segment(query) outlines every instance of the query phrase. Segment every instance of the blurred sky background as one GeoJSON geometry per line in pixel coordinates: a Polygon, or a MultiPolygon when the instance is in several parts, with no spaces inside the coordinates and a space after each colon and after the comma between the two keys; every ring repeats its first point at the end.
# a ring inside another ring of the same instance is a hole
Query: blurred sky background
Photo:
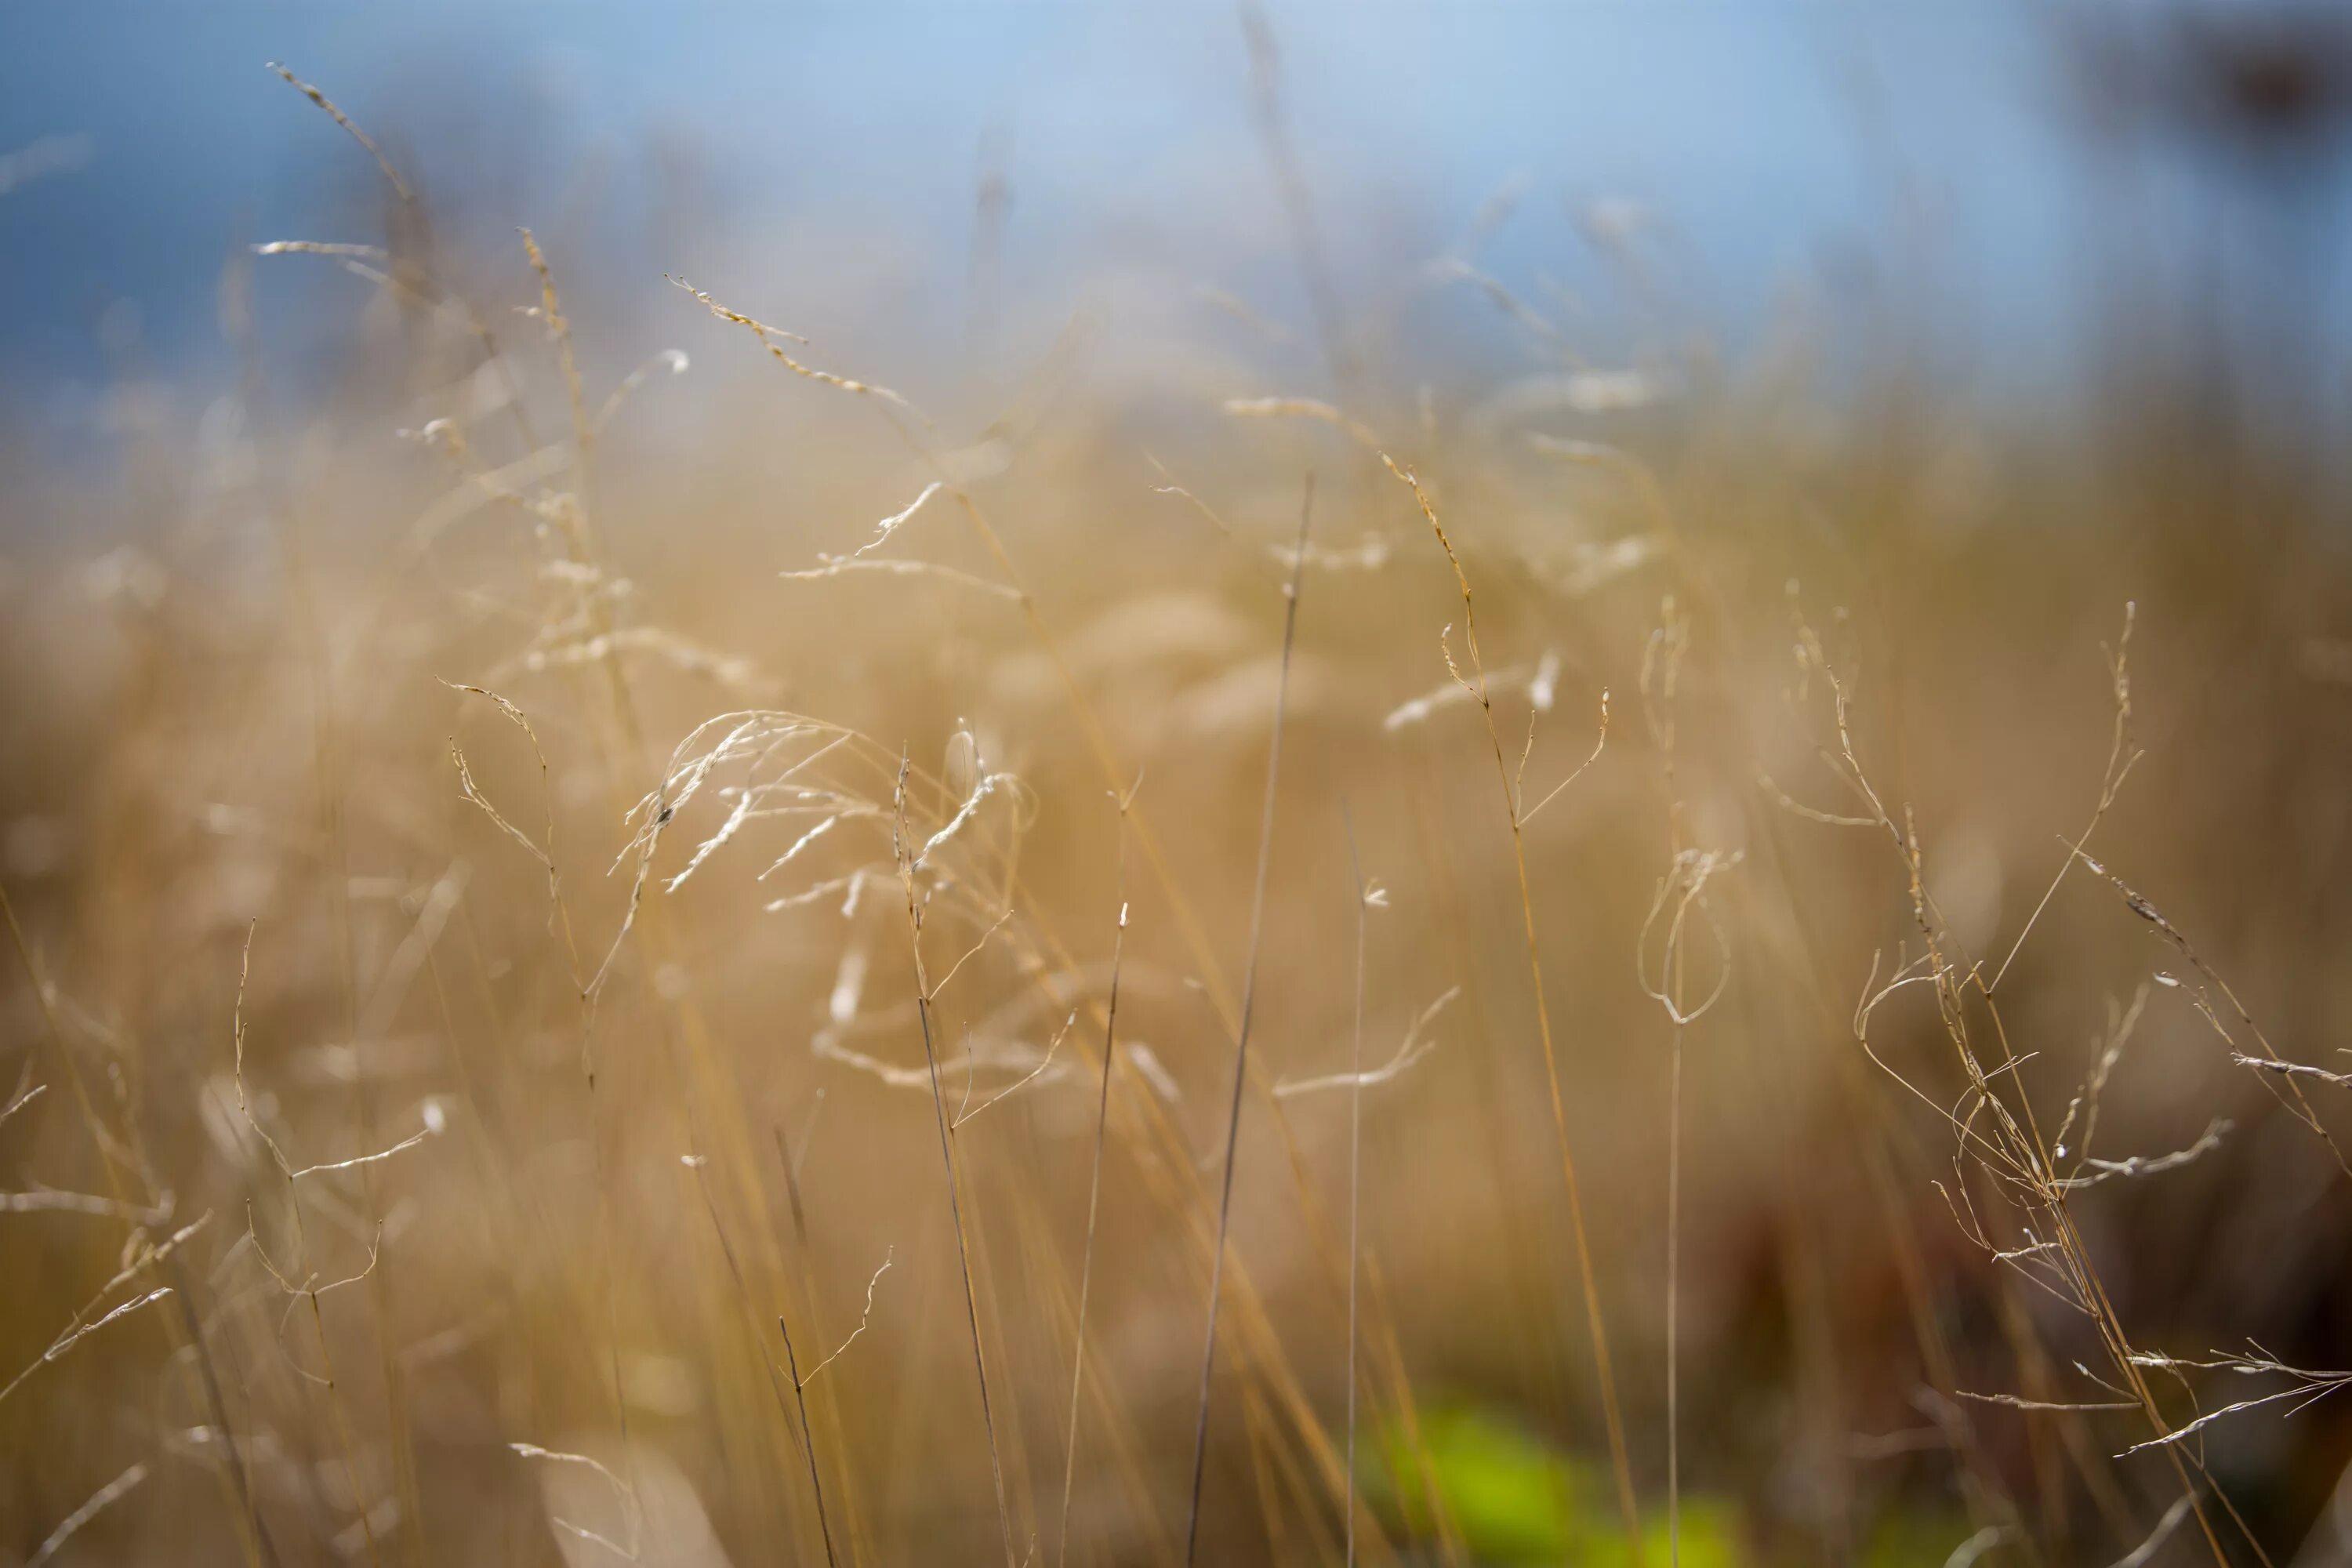
{"type": "MultiPolygon", "coordinates": [[[[1000,172],[1011,189],[1001,260],[1010,331],[1025,300],[1055,322],[1096,279],[1128,266],[1234,292],[1276,317],[1300,313],[1265,166],[1253,132],[1247,50],[1230,6],[559,6],[425,2],[397,5],[10,5],[1,14],[0,397],[67,418],[130,357],[174,379],[219,375],[230,359],[214,304],[222,259],[252,239],[381,240],[383,208],[358,151],[262,67],[281,58],[371,127],[426,193],[446,231],[504,234],[527,222],[549,240],[592,319],[653,309],[673,270],[753,308],[810,310],[923,335],[963,327],[982,175],[1000,172]]],[[[1600,199],[1634,202],[1672,236],[1677,309],[1737,349],[1795,285],[1849,307],[1897,280],[1957,360],[1946,374],[2013,407],[2080,394],[2081,349],[2120,289],[2200,301],[2211,317],[2311,345],[2342,342],[2348,175],[2338,148],[2345,35],[2325,14],[2242,4],[2170,9],[1948,4],[1878,7],[1761,5],[1274,5],[1292,128],[1343,289],[1360,300],[1460,233],[1486,195],[1516,179],[1527,196],[1480,262],[1513,286],[1572,295],[1592,260],[1575,226],[1600,199]]],[[[264,284],[273,344],[297,377],[334,352],[338,280],[278,269],[264,284]]]]}

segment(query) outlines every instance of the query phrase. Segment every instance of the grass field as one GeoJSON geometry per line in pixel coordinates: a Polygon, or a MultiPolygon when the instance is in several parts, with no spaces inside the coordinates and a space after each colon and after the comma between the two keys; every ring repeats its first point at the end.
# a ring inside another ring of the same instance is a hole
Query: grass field
{"type": "Polygon", "coordinates": [[[11,437],[0,630],[0,873],[10,944],[0,1026],[0,1556],[10,1562],[859,1563],[2326,1564],[2352,1560],[2352,1061],[2346,1055],[2352,600],[2341,452],[2259,415],[2261,359],[2215,366],[2126,336],[2101,397],[2021,419],[1949,393],[1941,363],[1824,294],[1732,354],[1680,323],[1650,230],[1594,221],[1606,354],[1559,301],[1480,269],[1508,201],[1384,301],[1342,299],[1298,163],[1255,35],[1261,132],[1298,309],[1204,295],[1127,332],[1083,310],[1034,362],[982,377],[948,344],[875,363],[858,336],[796,337],[824,287],[758,270],[679,279],[642,345],[566,307],[567,252],[531,235],[437,233],[429,184],[310,84],[303,134],[346,139],[383,231],[265,237],[223,274],[221,318],[247,368],[194,430],[129,419],[109,473],[73,473],[11,437]],[[299,268],[348,285],[328,392],[281,393],[263,372],[275,280],[299,268]],[[1512,343],[1517,370],[1416,364],[1408,345],[1453,323],[1512,343]]]}

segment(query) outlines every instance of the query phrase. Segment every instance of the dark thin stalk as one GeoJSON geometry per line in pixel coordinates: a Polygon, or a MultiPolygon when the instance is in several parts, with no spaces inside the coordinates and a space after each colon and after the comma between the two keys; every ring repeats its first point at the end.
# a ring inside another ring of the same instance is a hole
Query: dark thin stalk
{"type": "Polygon", "coordinates": [[[1119,980],[1129,911],[1125,894],[1126,814],[1135,792],[1131,789],[1119,802],[1117,888],[1120,902],[1110,973],[1105,1026],[1104,1058],[1092,1154],[1087,1227],[1076,1310],[1072,1383],[1056,1560],[1057,1567],[1066,1562],[1069,1513],[1072,1495],[1091,1276],[1097,1236],[1101,1172],[1107,1126],[1108,1100],[1115,1058],[1115,1031],[1119,980]]]}
{"type": "MultiPolygon", "coordinates": [[[[1670,1057],[1665,1329],[1666,1347],[1666,1409],[1669,1568],[1679,1568],[1680,1516],[1679,1462],[1679,1354],[1683,1047],[1684,1024],[1678,1017],[1673,1024],[1670,1057]]],[[[1678,945],[1675,956],[1676,1006],[1681,1001],[1683,957],[1678,945]]]]}
{"type": "Polygon", "coordinates": [[[1314,493],[1312,473],[1307,479],[1290,583],[1287,586],[1284,634],[1255,874],[1249,939],[1237,1037],[1199,1393],[1185,1555],[1187,1568],[1196,1560],[1210,1404],[1223,1272],[1226,1254],[1238,1136],[1262,938],[1289,677],[1314,493]]]}
{"type": "Polygon", "coordinates": [[[786,1319],[779,1313],[778,1322],[787,1356],[787,1371],[792,1382],[802,1428],[804,1449],[829,1568],[835,1568],[836,1561],[829,1527],[814,1445],[814,1432],[810,1425],[802,1380],[786,1319]]]}
{"type": "Polygon", "coordinates": [[[1358,1389],[1361,1101],[1362,1098],[1362,1027],[1365,978],[1367,895],[1350,809],[1342,805],[1356,903],[1356,939],[1349,1130],[1346,1437],[1345,1563],[1352,1568],[1356,1561],[1357,1409],[1358,1389]]]}
{"type": "MultiPolygon", "coordinates": [[[[690,1156],[695,1179],[738,1296],[749,1312],[753,1309],[752,1296],[739,1260],[729,1238],[708,1182],[704,1159],[698,1152],[690,1156]]],[[[803,1446],[807,1452],[828,1568],[837,1568],[817,1476],[814,1433],[807,1424],[804,1402],[801,1407],[803,1446]]],[[[759,1356],[768,1374],[782,1414],[783,1410],[782,1390],[771,1358],[761,1350],[759,1356]]],[[[799,1393],[800,1382],[795,1367],[792,1373],[796,1398],[799,1393]]],[[[690,1141],[689,1148],[698,1148],[698,1141],[690,1141]]],[[[790,1363],[789,1333],[785,1335],[790,1363]]],[[[779,1314],[780,1329],[784,1321],[779,1314]]]]}
{"type": "Polygon", "coordinates": [[[906,894],[917,977],[918,1014],[931,1087],[965,1300],[1003,1545],[1008,1568],[1016,1566],[1001,1458],[995,1433],[967,1234],[961,1214],[960,1184],[932,1027],[930,991],[922,955],[920,910],[916,898],[913,862],[908,854],[905,829],[907,759],[902,755],[897,787],[898,854],[906,894]]]}

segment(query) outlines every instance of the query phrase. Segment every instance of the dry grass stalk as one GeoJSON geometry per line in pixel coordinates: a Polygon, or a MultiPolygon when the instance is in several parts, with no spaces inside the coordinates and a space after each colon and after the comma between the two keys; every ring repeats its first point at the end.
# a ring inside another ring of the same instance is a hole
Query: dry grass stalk
{"type": "Polygon", "coordinates": [[[1315,486],[1311,472],[1306,482],[1297,532],[1297,562],[1286,596],[1281,658],[1258,846],[1239,1024],[1234,1044],[1234,1065],[1224,1133],[1224,1149],[1195,1424],[1185,1555],[1188,1568],[1197,1555],[1212,1387],[1239,1131],[1262,941],[1265,907],[1273,845],[1283,736],[1306,548],[1311,525],[1315,486]]]}
{"type": "MultiPolygon", "coordinates": [[[[1534,914],[1532,892],[1524,844],[1519,776],[1507,762],[1477,634],[1471,585],[1459,557],[1425,489],[1414,476],[1382,451],[1381,461],[1410,490],[1451,566],[1463,605],[1465,643],[1472,674],[1464,677],[1441,635],[1441,648],[1450,673],[1478,706],[1490,743],[1497,780],[1503,795],[1520,900],[1521,922],[1557,1144],[1569,1203],[1569,1213],[1621,1515],[1637,1566],[1643,1554],[1639,1513],[1575,1163],[1569,1135],[1534,914]]],[[[1534,737],[1531,724],[1528,748],[1522,748],[1521,773],[1534,737]]]]}
{"type": "Polygon", "coordinates": [[[289,68],[273,60],[265,65],[333,120],[374,162],[380,173],[404,202],[414,202],[414,193],[375,142],[318,88],[297,77],[289,68]]]}
{"type": "Polygon", "coordinates": [[[135,1462],[100,1489],[55,1529],[26,1561],[26,1568],[40,1568],[53,1559],[81,1529],[105,1510],[142,1484],[151,1472],[147,1461],[135,1462]]]}
{"type": "MultiPolygon", "coordinates": [[[[2074,1171],[2063,1177],[2021,1087],[1999,1007],[1981,967],[1954,954],[1948,928],[1925,884],[1919,834],[1908,810],[1898,826],[1855,752],[1848,686],[1801,623],[1799,652],[1829,683],[1835,742],[1821,749],[1824,762],[1866,808],[1868,823],[1889,836],[1904,873],[1924,952],[1879,987],[1874,970],[1855,1014],[1856,1036],[1874,1060],[1906,1090],[1937,1107],[1954,1134],[1954,1182],[1944,1193],[1958,1226],[1979,1248],[2090,1321],[2122,1385],[2157,1434],[2147,1447],[2162,1447],[2217,1564],[2229,1561],[2202,1501],[2209,1495],[2219,1500],[2260,1558],[2263,1550],[2199,1458],[2187,1458],[2141,1370],[2147,1363],[2128,1339],[2069,1207],[2069,1193],[2114,1174],[2148,1174],[2196,1159],[2208,1142],[2169,1157],[2091,1163],[2086,1149],[2076,1151],[2074,1171]],[[1869,1016],[1896,990],[1921,984],[1933,987],[1940,1029],[1968,1082],[1958,1109],[1948,1110],[1885,1062],[1868,1041],[1869,1016]],[[1987,1230],[1969,1193],[1971,1166],[2025,1214],[2019,1223],[2025,1246],[2004,1247],[1987,1230]],[[1969,1023],[1971,994],[1989,1022],[2001,1059],[1989,1068],[1969,1023]],[[2190,1478],[2191,1464],[2202,1474],[2202,1484],[2190,1478]],[[2100,1173],[2084,1179],[2086,1164],[2100,1173]]],[[[2131,743],[2127,640],[2132,616],[2127,607],[2125,637],[2109,656],[2116,716],[2109,759],[2091,826],[2096,827],[2137,753],[2131,743]]],[[[2126,1030],[2118,1024],[2115,1044],[2103,1057],[2076,1102],[2092,1106],[2126,1030]]],[[[2168,931],[2170,926],[2126,889],[2135,910],[2168,931]]],[[[2027,922],[2029,931],[2047,903],[2047,895],[2027,922]]],[[[2069,858],[2088,857],[2071,846],[2069,858]]]]}
{"type": "Polygon", "coordinates": [[[922,952],[923,905],[919,893],[918,871],[922,857],[912,847],[907,819],[908,762],[902,756],[894,794],[893,851],[903,889],[916,976],[918,1011],[956,1241],[974,1365],[1004,1555],[1009,1568],[1015,1563],[1013,1538],[982,1334],[978,1295],[972,1274],[971,1250],[963,1217],[954,1134],[946,1107],[932,1021],[933,991],[922,952]]]}
{"type": "Polygon", "coordinates": [[[1089,1163],[1086,1236],[1082,1249],[1073,1335],[1071,1392],[1066,1427],[1064,1481],[1056,1535],[1056,1564],[1058,1568],[1067,1561],[1070,1508],[1076,1466],[1087,1324],[1098,1223],[1103,1155],[1108,1121],[1111,1080],[1117,1058],[1117,1019],[1119,983],[1129,910],[1126,896],[1126,819],[1141,783],[1140,777],[1118,801],[1118,814],[1115,893],[1119,900],[1105,1011],[1103,1053],[1089,1163]]]}
{"type": "Polygon", "coordinates": [[[1343,1508],[1346,1568],[1352,1568],[1356,1561],[1357,1394],[1359,1379],[1358,1321],[1360,1247],[1360,1163],[1361,1103],[1365,1077],[1362,1062],[1362,1024],[1368,913],[1375,906],[1376,891],[1363,878],[1351,810],[1344,813],[1354,899],[1355,926],[1354,996],[1351,1018],[1349,1134],[1349,1273],[1347,1347],[1346,1461],[1349,1483],[1343,1508]]]}

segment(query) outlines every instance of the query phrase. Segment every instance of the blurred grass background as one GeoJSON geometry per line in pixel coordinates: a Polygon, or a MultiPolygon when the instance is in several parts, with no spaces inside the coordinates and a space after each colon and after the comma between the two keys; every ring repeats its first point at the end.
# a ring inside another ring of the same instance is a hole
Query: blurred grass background
{"type": "MultiPolygon", "coordinates": [[[[2344,786],[2352,690],[2340,258],[2350,41],[2331,13],[2265,6],[1855,16],[1829,9],[1114,16],[1055,9],[862,17],[146,15],[100,54],[83,17],[12,13],[6,148],[0,869],[19,937],[6,973],[0,1380],[0,1549],[14,1560],[750,1562],[1183,1561],[1200,1353],[1244,973],[1259,968],[1200,1519],[1202,1562],[1343,1561],[1349,1363],[1358,1366],[1358,1557],[1407,1563],[2344,1562],[2345,1411],[2270,1405],[2147,1453],[2147,1415],[2115,1405],[2112,1322],[2141,1354],[2347,1365],[2343,1086],[2266,1070],[2222,981],[2285,1059],[2342,1072],[2344,786]],[[2115,1043],[2095,1139],[2104,1158],[2208,1152],[2066,1192],[2070,1246],[2099,1281],[2096,1322],[2021,1247],[2056,1209],[1958,1147],[1949,1118],[1989,1093],[2053,1131],[2115,1043]],[[1526,825],[1527,926],[1487,731],[1447,675],[1470,651],[1447,554],[1380,451],[1421,479],[1470,582],[1499,741],[1535,802],[1602,751],[1526,825]],[[1933,934],[1956,975],[1998,972],[2002,1070],[1972,1082],[1920,990],[1854,1014],[1933,934]],[[1360,1314],[1349,1356],[1349,1093],[1274,1091],[1349,1068],[1357,975],[1351,841],[1365,876],[1364,1062],[1429,1047],[1362,1092],[1360,1314]],[[1690,984],[1722,993],[1681,1035],[1642,984],[1681,852],[1738,856],[1691,906],[1690,984]],[[1572,1146],[1642,1527],[1622,1526],[1557,1142],[1572,1146]],[[915,411],[793,374],[663,276],[812,339],[793,359],[901,393],[915,411]],[[2112,766],[2126,616],[2133,766],[2088,848],[2169,925],[2070,858],[2112,766]],[[921,942],[936,1004],[919,1010],[898,852],[942,833],[921,942]],[[761,772],[845,731],[783,816],[730,817],[761,772]],[[681,785],[754,712],[822,722],[681,785]],[[283,57],[373,138],[399,183],[259,61],[283,57]],[[1269,736],[1285,721],[1262,937],[1250,936],[1269,736]],[[1307,473],[1316,496],[1293,654],[1281,655],[1289,547],[1307,473]],[[1830,677],[1899,846],[1846,781],[1830,677]],[[1526,949],[1531,926],[1560,1068],[1555,1129],[1526,949]],[[1096,1106],[1107,1103],[1097,1243],[1087,1246],[1096,1106]],[[1119,1050],[1098,1102],[1115,950],[1119,1050]],[[939,483],[864,563],[831,569],[939,483]],[[1087,1367],[1069,1430],[1081,1283],[1087,1367]]],[[[2169,1426],[2292,1381],[2211,1366],[2152,1378],[2169,1426]]]]}

